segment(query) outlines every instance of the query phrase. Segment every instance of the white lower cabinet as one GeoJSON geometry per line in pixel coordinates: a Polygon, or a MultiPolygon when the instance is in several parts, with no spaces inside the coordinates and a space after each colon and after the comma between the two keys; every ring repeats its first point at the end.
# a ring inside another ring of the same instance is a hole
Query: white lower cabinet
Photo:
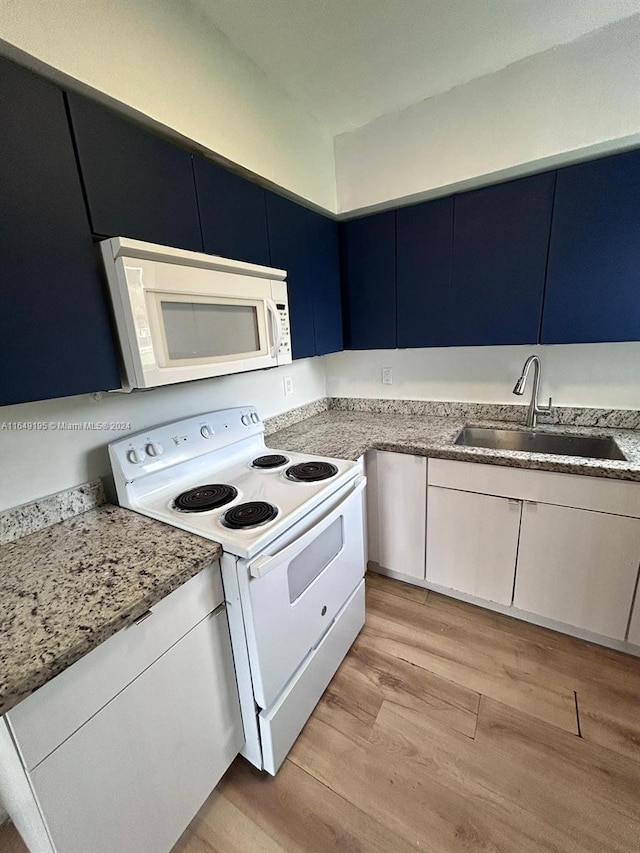
{"type": "Polygon", "coordinates": [[[19,722],[21,705],[9,713],[0,738],[0,788],[10,814],[32,853],[168,853],[240,750],[244,741],[225,604],[216,599],[216,609],[207,613],[213,594],[221,593],[218,565],[189,581],[157,605],[149,619],[124,630],[105,642],[106,651],[94,656],[97,670],[89,681],[93,651],[80,661],[77,676],[72,666],[62,674],[68,691],[58,692],[54,680],[40,703],[39,690],[25,701],[38,709],[43,720],[49,707],[64,739],[32,768],[24,761],[30,731],[39,719],[33,709],[20,726],[11,727],[11,715],[19,722]],[[64,736],[62,707],[66,693],[74,704],[74,684],[90,686],[117,669],[118,654],[123,665],[136,634],[144,644],[150,627],[168,641],[143,670],[82,723],[69,737],[64,736]],[[174,629],[186,607],[196,613],[195,599],[205,611],[175,639],[174,629]]]}
{"type": "Polygon", "coordinates": [[[640,519],[540,503],[524,502],[514,601],[514,607],[611,638],[624,640],[640,561],[640,519]]]}
{"type": "Polygon", "coordinates": [[[424,580],[425,575],[425,542],[426,480],[427,461],[425,457],[382,451],[370,451],[366,454],[368,559],[380,568],[411,578],[424,580]]]}
{"type": "Polygon", "coordinates": [[[428,463],[426,584],[475,597],[479,603],[497,604],[500,611],[620,648],[628,648],[626,643],[640,645],[640,594],[636,590],[640,569],[640,483],[604,478],[431,458],[428,463]]]}
{"type": "Polygon", "coordinates": [[[505,605],[511,605],[513,589],[521,509],[521,501],[504,498],[430,486],[427,495],[427,543],[426,578],[429,583],[505,605]]]}
{"type": "Polygon", "coordinates": [[[629,651],[640,645],[640,531],[640,483],[605,478],[432,458],[372,450],[366,456],[369,559],[375,571],[388,573],[407,582],[472,599],[507,613],[629,651]]]}

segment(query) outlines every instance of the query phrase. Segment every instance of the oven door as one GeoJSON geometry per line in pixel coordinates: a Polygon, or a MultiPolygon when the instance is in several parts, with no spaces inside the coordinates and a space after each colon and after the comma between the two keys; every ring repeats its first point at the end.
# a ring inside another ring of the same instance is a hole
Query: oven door
{"type": "Polygon", "coordinates": [[[312,649],[317,647],[339,612],[363,578],[365,571],[363,516],[363,492],[366,481],[364,477],[358,477],[317,509],[300,523],[305,532],[281,550],[264,555],[245,563],[245,571],[239,572],[244,621],[250,660],[255,701],[260,708],[266,709],[273,703],[312,649]]]}

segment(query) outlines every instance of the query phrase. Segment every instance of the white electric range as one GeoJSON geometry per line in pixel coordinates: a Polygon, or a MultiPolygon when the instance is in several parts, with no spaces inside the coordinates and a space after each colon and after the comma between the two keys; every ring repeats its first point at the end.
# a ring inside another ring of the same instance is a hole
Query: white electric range
{"type": "Polygon", "coordinates": [[[263,425],[254,407],[248,406],[217,411],[161,425],[112,443],[109,450],[119,505],[222,544],[221,566],[246,740],[243,755],[255,765],[274,775],[364,623],[364,574],[365,570],[363,504],[364,479],[360,463],[266,448],[263,425]]]}

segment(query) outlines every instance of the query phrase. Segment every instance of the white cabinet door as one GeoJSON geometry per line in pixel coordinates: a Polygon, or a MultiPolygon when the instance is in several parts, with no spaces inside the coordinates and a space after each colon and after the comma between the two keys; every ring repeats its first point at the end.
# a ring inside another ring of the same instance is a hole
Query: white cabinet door
{"type": "Polygon", "coordinates": [[[426,577],[428,582],[490,601],[511,605],[516,560],[521,509],[521,503],[515,500],[429,486],[427,498],[427,544],[426,577]]]}
{"type": "Polygon", "coordinates": [[[627,640],[631,643],[640,646],[640,593],[636,593],[635,605],[632,613],[627,640]]]}
{"type": "Polygon", "coordinates": [[[369,559],[381,567],[414,578],[425,579],[425,524],[426,502],[426,458],[383,451],[369,451],[366,461],[368,553],[369,559]]]}
{"type": "Polygon", "coordinates": [[[152,607],[152,617],[120,630],[15,707],[6,715],[27,769],[33,768],[120,692],[172,645],[224,601],[220,570],[217,562],[192,578],[152,607]]]}
{"type": "Polygon", "coordinates": [[[605,636],[621,640],[625,638],[640,559],[640,520],[584,510],[526,502],[523,509],[514,603],[515,607],[605,636]]]}
{"type": "Polygon", "coordinates": [[[239,751],[243,737],[226,614],[224,610],[203,620],[31,772],[31,782],[58,853],[163,853],[168,852],[239,751]]]}

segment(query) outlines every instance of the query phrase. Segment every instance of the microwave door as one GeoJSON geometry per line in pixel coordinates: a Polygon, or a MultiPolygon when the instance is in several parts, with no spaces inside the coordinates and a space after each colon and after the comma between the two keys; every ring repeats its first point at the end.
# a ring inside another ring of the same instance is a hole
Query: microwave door
{"type": "Polygon", "coordinates": [[[277,333],[270,299],[201,295],[146,290],[145,295],[156,363],[152,379],[155,385],[268,367],[276,363],[277,333]]]}
{"type": "Polygon", "coordinates": [[[162,366],[167,367],[176,365],[197,364],[202,360],[215,361],[266,355],[270,348],[263,322],[264,310],[259,300],[251,300],[209,297],[204,298],[164,293],[158,297],[158,310],[161,328],[162,350],[162,366]]]}

